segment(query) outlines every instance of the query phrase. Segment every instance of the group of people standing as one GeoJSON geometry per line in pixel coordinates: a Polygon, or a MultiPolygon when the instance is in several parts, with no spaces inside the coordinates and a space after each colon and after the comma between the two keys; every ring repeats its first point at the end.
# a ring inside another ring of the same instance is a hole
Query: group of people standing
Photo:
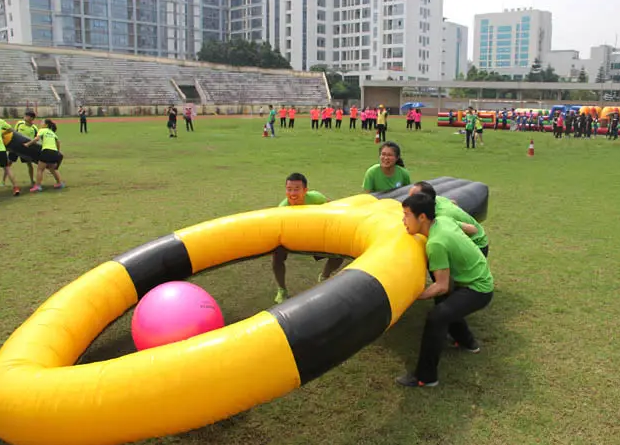
{"type": "Polygon", "coordinates": [[[13,195],[19,196],[21,191],[12,168],[13,164],[19,160],[23,164],[27,165],[31,183],[30,192],[42,192],[43,175],[46,169],[51,173],[55,180],[54,189],[61,189],[65,187],[58,171],[64,157],[60,149],[60,141],[56,134],[58,126],[50,119],[45,119],[41,130],[34,124],[35,112],[28,110],[24,115],[23,120],[16,123],[15,129],[8,123],[0,118],[0,130],[3,135],[10,133],[17,132],[30,139],[24,143],[24,148],[28,148],[36,144],[32,149],[27,150],[28,156],[23,152],[8,151],[0,136],[0,166],[3,170],[2,187],[7,179],[11,182],[13,195]],[[37,168],[35,176],[34,164],[37,168]]]}
{"type": "MultiPolygon", "coordinates": [[[[595,139],[598,134],[600,126],[599,118],[597,114],[583,113],[579,114],[572,111],[564,116],[561,112],[557,111],[553,117],[552,123],[553,127],[553,133],[555,138],[562,138],[563,136],[577,138],[585,138],[589,139],[593,136],[595,139]]],[[[612,139],[617,140],[618,136],[618,124],[619,118],[618,113],[614,113],[609,116],[609,122],[606,135],[607,139],[612,139]]]]}
{"type": "MultiPolygon", "coordinates": [[[[494,282],[487,260],[489,244],[484,228],[470,215],[459,207],[457,203],[437,195],[432,185],[423,181],[414,183],[402,205],[405,230],[411,235],[423,234],[427,239],[426,252],[429,273],[433,283],[419,296],[418,300],[434,299],[435,305],[427,314],[417,366],[396,379],[397,383],[409,387],[432,387],[438,384],[438,366],[443,349],[446,345],[473,353],[480,353],[480,347],[465,321],[465,317],[487,306],[493,298],[494,282]]],[[[367,169],[361,186],[366,193],[384,192],[413,184],[402,159],[400,146],[393,142],[386,142],[379,147],[379,162],[367,169]]],[[[330,201],[325,195],[315,190],[308,190],[308,182],[304,174],[294,173],[286,178],[285,187],[286,197],[279,206],[320,205],[330,201]]],[[[289,297],[285,282],[285,263],[288,252],[281,246],[273,253],[272,266],[279,289],[274,301],[279,304],[289,297]]],[[[324,281],[340,268],[344,261],[341,257],[314,256],[316,260],[328,259],[317,281],[324,281]]]]}

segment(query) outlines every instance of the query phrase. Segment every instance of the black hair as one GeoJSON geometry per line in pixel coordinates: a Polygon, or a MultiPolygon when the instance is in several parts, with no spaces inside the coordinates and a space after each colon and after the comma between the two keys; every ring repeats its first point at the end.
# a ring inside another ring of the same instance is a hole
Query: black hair
{"type": "Polygon", "coordinates": [[[430,197],[434,200],[436,199],[436,192],[433,186],[429,183],[425,181],[420,181],[413,184],[414,188],[416,186],[420,188],[421,193],[422,193],[429,196],[430,197]]]}
{"type": "Polygon", "coordinates": [[[35,117],[36,119],[36,114],[35,112],[31,110],[27,110],[24,114],[24,116],[28,116],[34,119],[35,117]]]}
{"type": "Polygon", "coordinates": [[[409,208],[416,217],[424,213],[429,220],[434,220],[436,216],[435,204],[435,200],[429,196],[423,193],[419,193],[408,197],[403,201],[402,206],[404,208],[409,208]]]}
{"type": "Polygon", "coordinates": [[[45,119],[44,122],[47,128],[48,128],[55,133],[57,130],[57,126],[52,120],[48,118],[49,119],[45,119]]]}
{"type": "Polygon", "coordinates": [[[405,165],[401,157],[401,150],[399,146],[399,145],[394,142],[390,141],[387,141],[380,146],[379,151],[380,155],[383,149],[383,148],[387,147],[391,148],[394,152],[397,158],[396,165],[398,165],[404,168],[406,166],[405,165]]]}
{"type": "Polygon", "coordinates": [[[292,173],[286,178],[286,182],[291,181],[302,181],[304,188],[308,188],[307,187],[308,182],[307,179],[303,174],[299,173],[292,173]]]}

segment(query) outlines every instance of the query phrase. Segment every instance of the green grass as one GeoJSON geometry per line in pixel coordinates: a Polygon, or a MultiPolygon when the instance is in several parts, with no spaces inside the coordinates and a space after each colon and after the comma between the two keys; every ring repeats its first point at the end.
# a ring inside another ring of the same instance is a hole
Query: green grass
{"type": "MultiPolygon", "coordinates": [[[[146,444],[473,444],[569,444],[620,443],[618,367],[620,358],[615,346],[620,309],[620,242],[616,226],[620,219],[618,167],[620,163],[620,144],[601,139],[588,141],[556,140],[549,135],[535,134],[536,156],[525,156],[531,134],[486,131],[484,148],[465,151],[462,137],[453,134],[455,129],[438,129],[433,119],[425,120],[423,133],[405,133],[403,121],[391,118],[389,137],[403,146],[405,163],[415,181],[446,175],[480,181],[490,185],[489,217],[485,224],[491,241],[490,262],[496,281],[495,299],[489,308],[469,318],[483,349],[478,356],[446,351],[440,365],[440,387],[422,390],[401,389],[392,380],[417,358],[422,325],[431,302],[417,302],[391,331],[337,368],[287,396],[211,426],[179,436],[142,442],[146,444]]],[[[3,270],[0,286],[0,341],[4,341],[48,296],[86,271],[116,255],[176,229],[225,215],[273,206],[283,198],[284,176],[296,170],[306,174],[312,187],[335,199],[360,193],[364,171],[379,158],[373,135],[343,131],[311,133],[308,120],[298,119],[296,132],[279,132],[277,139],[261,139],[261,119],[200,119],[193,134],[180,131],[178,140],[168,140],[164,121],[105,124],[92,119],[88,135],[79,135],[79,124],[61,125],[59,131],[67,158],[61,171],[70,188],[13,198],[7,189],[0,189],[3,223],[2,250],[3,270]]],[[[217,298],[230,324],[271,306],[275,291],[269,258],[259,258],[191,278],[217,298]]],[[[131,352],[130,312],[110,327],[89,349],[86,359],[100,360],[131,352]]],[[[296,256],[287,261],[289,289],[295,294],[314,285],[321,266],[308,257],[296,256]]],[[[16,172],[25,186],[26,168],[17,164],[16,172]]]]}

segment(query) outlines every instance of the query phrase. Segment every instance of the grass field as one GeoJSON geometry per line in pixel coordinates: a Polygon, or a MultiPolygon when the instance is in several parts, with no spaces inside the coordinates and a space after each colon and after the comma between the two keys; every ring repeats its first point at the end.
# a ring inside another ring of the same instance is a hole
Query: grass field
{"type": "MultiPolygon", "coordinates": [[[[490,262],[497,286],[492,306],[469,319],[483,350],[477,355],[446,351],[440,365],[440,387],[425,389],[402,389],[392,380],[416,360],[424,317],[432,302],[416,302],[399,323],[379,340],[321,378],[287,396],[211,426],[179,436],[142,442],[146,444],[455,444],[620,444],[618,371],[620,360],[616,347],[620,314],[620,238],[616,233],[620,218],[618,166],[620,162],[620,144],[601,139],[588,141],[556,140],[549,135],[535,134],[536,156],[525,156],[531,134],[485,131],[485,147],[468,151],[454,129],[438,129],[430,118],[421,133],[405,133],[403,121],[392,117],[388,137],[402,145],[404,161],[414,180],[450,176],[485,182],[490,188],[489,216],[485,224],[490,240],[490,262]]],[[[278,205],[284,194],[284,177],[293,171],[306,173],[311,186],[336,199],[360,193],[364,171],[379,159],[372,134],[346,130],[312,133],[307,119],[298,119],[296,131],[279,131],[276,139],[261,139],[261,119],[208,119],[196,121],[196,133],[179,132],[179,139],[168,139],[164,122],[99,123],[93,118],[88,136],[79,134],[79,124],[58,125],[66,157],[62,170],[68,189],[28,195],[26,167],[18,164],[15,170],[26,190],[22,197],[13,198],[8,187],[0,189],[3,229],[0,245],[4,265],[0,281],[0,343],[52,293],[90,269],[116,255],[179,228],[221,216],[278,205]]],[[[238,321],[272,305],[276,290],[268,256],[192,277],[219,301],[228,323],[238,321]]],[[[89,349],[86,360],[102,360],[131,352],[130,312],[109,328],[89,349]]],[[[310,257],[296,256],[287,261],[289,290],[295,294],[314,285],[321,266],[310,257]]]]}

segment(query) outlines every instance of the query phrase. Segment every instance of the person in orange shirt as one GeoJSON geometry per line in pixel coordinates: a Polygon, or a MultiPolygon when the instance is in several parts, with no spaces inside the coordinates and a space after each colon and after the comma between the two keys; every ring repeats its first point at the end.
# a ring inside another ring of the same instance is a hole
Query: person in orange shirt
{"type": "Polygon", "coordinates": [[[286,128],[286,121],[287,111],[284,105],[283,104],[281,108],[279,111],[280,120],[280,124],[281,128],[286,128]]]}
{"type": "Polygon", "coordinates": [[[338,110],[336,110],[336,128],[339,129],[340,129],[342,124],[343,112],[342,108],[338,108],[338,110]]]}
{"type": "Polygon", "coordinates": [[[290,128],[294,128],[296,110],[294,106],[290,106],[292,107],[288,110],[289,119],[289,123],[288,127],[290,128]]]}
{"type": "Polygon", "coordinates": [[[356,124],[358,113],[358,109],[355,104],[351,106],[350,111],[350,123],[349,128],[352,129],[356,129],[356,124]]]}
{"type": "Polygon", "coordinates": [[[334,110],[331,105],[329,105],[326,110],[326,120],[325,124],[326,128],[332,128],[332,119],[334,111],[334,110]]]}
{"type": "Polygon", "coordinates": [[[316,106],[310,110],[312,125],[312,129],[316,128],[318,131],[319,127],[319,118],[320,112],[316,106]]]}
{"type": "Polygon", "coordinates": [[[322,107],[321,112],[321,122],[320,126],[323,127],[323,126],[327,127],[327,107],[322,107]]]}

